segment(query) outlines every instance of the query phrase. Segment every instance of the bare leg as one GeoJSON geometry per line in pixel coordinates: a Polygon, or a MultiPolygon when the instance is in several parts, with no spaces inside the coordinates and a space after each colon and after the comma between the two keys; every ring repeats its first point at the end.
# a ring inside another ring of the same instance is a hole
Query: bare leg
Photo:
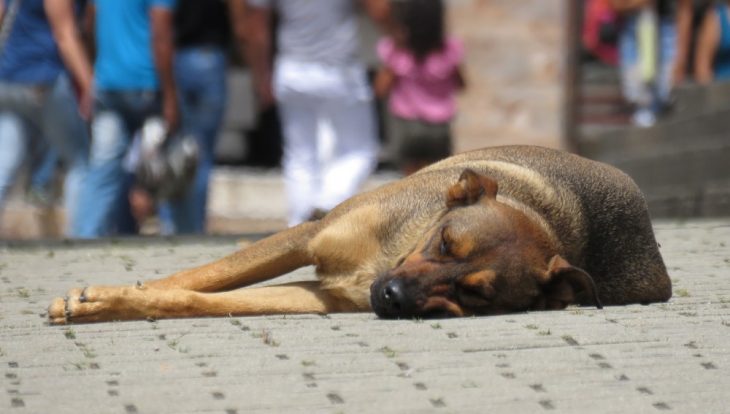
{"type": "Polygon", "coordinates": [[[293,283],[269,287],[241,289],[217,293],[204,293],[180,289],[159,289],[148,287],[130,286],[126,287],[92,287],[72,290],[66,299],[56,298],[49,308],[49,319],[52,324],[81,323],[121,320],[140,320],[145,319],[250,315],[277,314],[352,312],[368,310],[338,296],[335,292],[321,289],[319,281],[293,283]]]}

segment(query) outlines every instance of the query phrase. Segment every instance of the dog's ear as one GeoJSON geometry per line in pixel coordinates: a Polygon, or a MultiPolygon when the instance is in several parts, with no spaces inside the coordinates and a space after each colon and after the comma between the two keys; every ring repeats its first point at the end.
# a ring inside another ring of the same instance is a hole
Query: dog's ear
{"type": "Polygon", "coordinates": [[[563,309],[576,301],[576,296],[581,295],[591,299],[597,308],[601,310],[602,306],[599,298],[596,286],[591,276],[584,270],[572,265],[559,255],[555,255],[549,262],[547,271],[544,274],[543,285],[544,303],[541,307],[551,310],[563,309]]]}
{"type": "Polygon", "coordinates": [[[479,201],[482,197],[495,198],[498,190],[498,186],[496,181],[488,177],[478,173],[470,169],[464,169],[456,184],[452,185],[447,192],[447,201],[446,203],[448,208],[459,206],[464,206],[473,204],[479,201]]]}

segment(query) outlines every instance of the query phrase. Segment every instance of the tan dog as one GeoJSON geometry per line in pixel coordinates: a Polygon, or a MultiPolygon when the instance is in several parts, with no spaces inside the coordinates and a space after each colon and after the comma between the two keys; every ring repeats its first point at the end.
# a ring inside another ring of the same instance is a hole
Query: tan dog
{"type": "Polygon", "coordinates": [[[564,152],[536,147],[515,146],[486,149],[460,154],[433,165],[409,177],[345,201],[320,220],[284,230],[216,262],[135,286],[73,288],[65,298],[56,298],[48,309],[51,323],[88,322],[152,318],[374,311],[381,317],[413,317],[487,315],[530,310],[561,309],[570,304],[614,305],[666,301],[671,297],[671,284],[654,237],[646,204],[634,181],[617,169],[564,152]],[[266,287],[236,289],[284,274],[305,265],[315,265],[319,280],[266,287]]]}

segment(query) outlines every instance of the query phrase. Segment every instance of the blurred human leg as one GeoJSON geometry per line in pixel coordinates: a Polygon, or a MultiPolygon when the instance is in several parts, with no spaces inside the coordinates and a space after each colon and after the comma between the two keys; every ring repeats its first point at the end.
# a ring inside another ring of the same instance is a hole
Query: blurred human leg
{"type": "Polygon", "coordinates": [[[129,91],[101,91],[97,93],[91,129],[92,139],[90,150],[88,171],[81,189],[73,225],[73,235],[82,238],[91,238],[109,235],[116,231],[128,232],[122,224],[122,218],[129,215],[128,207],[129,175],[123,164],[124,158],[130,146],[133,132],[139,129],[148,117],[159,114],[161,109],[159,92],[152,90],[131,90],[129,91]]]}
{"type": "Polygon", "coordinates": [[[378,147],[373,106],[370,100],[355,99],[349,98],[332,100],[326,104],[325,114],[330,119],[335,138],[333,151],[331,159],[324,169],[320,194],[315,207],[328,211],[357,192],[376,166],[378,147]]]}
{"type": "Polygon", "coordinates": [[[43,133],[45,137],[59,154],[60,158],[66,165],[66,174],[64,184],[64,205],[68,219],[66,233],[70,235],[78,204],[78,200],[82,184],[88,168],[88,161],[90,140],[86,124],[79,114],[77,102],[72,89],[70,81],[66,75],[62,75],[57,80],[47,99],[44,109],[43,128],[43,133]]]}
{"type": "Polygon", "coordinates": [[[284,139],[282,163],[282,169],[288,204],[288,223],[290,227],[307,220],[312,213],[317,196],[320,180],[320,170],[317,147],[317,138],[318,116],[317,103],[315,99],[301,95],[293,94],[284,94],[279,100],[279,108],[281,115],[281,123],[284,139]]]}
{"type": "Polygon", "coordinates": [[[0,113],[0,208],[4,205],[8,194],[14,182],[18,172],[27,155],[27,139],[26,134],[27,130],[21,117],[16,114],[11,112],[4,111],[0,113]]]}
{"type": "Polygon", "coordinates": [[[119,211],[119,201],[127,187],[125,180],[126,172],[123,167],[122,162],[130,141],[130,135],[120,114],[110,109],[103,109],[96,113],[92,122],[92,134],[93,138],[90,150],[90,160],[89,169],[80,193],[79,204],[73,222],[73,235],[82,238],[94,238],[108,235],[113,225],[113,219],[119,211]]]}
{"type": "Polygon", "coordinates": [[[655,105],[657,110],[660,110],[669,103],[671,97],[672,85],[672,70],[676,55],[677,29],[675,21],[672,17],[663,17],[659,23],[659,41],[660,45],[656,92],[656,100],[655,105]]]}
{"type": "MultiPolygon", "coordinates": [[[[13,95],[12,105],[17,117],[24,129],[25,149],[33,148],[41,153],[42,163],[35,167],[31,180],[31,186],[42,187],[51,183],[56,170],[56,163],[59,158],[64,161],[67,168],[64,193],[65,206],[70,219],[73,215],[74,206],[84,173],[87,165],[89,140],[86,126],[78,114],[76,101],[68,77],[62,74],[54,84],[43,88],[19,85],[3,86],[13,95]]],[[[4,163],[5,168],[12,166],[4,163]]],[[[2,155],[10,157],[10,153],[2,155]]]]}
{"type": "Polygon", "coordinates": [[[280,101],[281,118],[284,141],[283,149],[282,168],[288,201],[288,225],[293,226],[307,220],[313,211],[320,180],[320,170],[317,147],[317,113],[315,105],[307,105],[302,100],[295,102],[288,102],[280,101]]]}
{"type": "Polygon", "coordinates": [[[321,182],[321,173],[318,155],[318,129],[321,110],[321,92],[324,88],[320,79],[320,71],[312,64],[280,60],[275,67],[273,84],[275,97],[278,103],[283,139],[282,169],[288,205],[288,225],[293,226],[309,219],[314,209],[321,182]]]}
{"type": "Polygon", "coordinates": [[[293,61],[283,59],[278,61],[274,75],[274,91],[280,106],[284,143],[284,152],[282,164],[289,203],[289,225],[295,225],[310,218],[316,209],[328,210],[355,193],[374,167],[377,150],[377,145],[371,95],[366,79],[364,68],[360,65],[340,66],[293,61]],[[319,158],[318,144],[319,128],[324,124],[330,125],[335,137],[333,152],[325,169],[319,158]]]}
{"type": "Polygon", "coordinates": [[[361,186],[376,166],[378,148],[378,144],[372,95],[364,67],[358,64],[346,66],[322,68],[324,100],[322,115],[332,127],[334,138],[334,145],[331,157],[323,167],[321,187],[315,207],[326,211],[358,192],[361,186]]]}
{"type": "Polygon", "coordinates": [[[37,158],[33,164],[31,173],[30,184],[28,190],[28,195],[32,202],[48,207],[53,203],[53,180],[55,175],[58,170],[58,164],[59,158],[58,153],[55,148],[47,145],[43,145],[38,150],[37,158]]]}
{"type": "Polygon", "coordinates": [[[218,48],[202,47],[179,50],[176,54],[175,72],[179,94],[183,132],[196,136],[199,149],[199,159],[195,177],[191,187],[182,199],[163,203],[160,208],[160,215],[163,221],[164,232],[181,234],[188,233],[204,233],[208,194],[208,184],[214,160],[214,148],[224,113],[226,100],[226,60],[224,52],[218,48]]]}
{"type": "Polygon", "coordinates": [[[125,170],[125,174],[121,179],[123,182],[123,189],[119,194],[117,201],[117,210],[110,226],[110,233],[120,235],[135,235],[139,233],[141,223],[138,221],[133,212],[133,208],[131,204],[131,200],[134,182],[134,175],[125,170]]]}
{"type": "Polygon", "coordinates": [[[653,124],[655,120],[651,109],[652,99],[652,94],[648,84],[644,82],[641,75],[639,43],[637,32],[638,28],[638,13],[632,13],[625,16],[619,37],[620,70],[622,91],[625,100],[634,107],[635,111],[631,120],[637,125],[642,126],[649,126],[653,124]]]}
{"type": "Polygon", "coordinates": [[[625,16],[621,30],[619,34],[619,62],[622,92],[625,99],[633,104],[638,101],[641,93],[640,77],[638,66],[638,57],[637,24],[637,18],[634,14],[625,16]]]}

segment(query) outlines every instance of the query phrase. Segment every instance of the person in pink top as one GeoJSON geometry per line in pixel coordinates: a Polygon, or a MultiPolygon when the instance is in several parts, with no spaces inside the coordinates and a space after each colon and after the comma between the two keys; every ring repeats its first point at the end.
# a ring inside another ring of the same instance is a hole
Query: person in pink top
{"type": "Polygon", "coordinates": [[[397,159],[397,163],[404,174],[408,175],[427,165],[451,155],[451,140],[450,125],[456,113],[455,94],[466,86],[461,68],[464,55],[464,46],[460,40],[446,34],[443,0],[404,0],[392,3],[393,22],[389,35],[378,42],[377,52],[382,64],[375,81],[375,92],[380,98],[388,97],[388,130],[391,149],[397,159]]]}

